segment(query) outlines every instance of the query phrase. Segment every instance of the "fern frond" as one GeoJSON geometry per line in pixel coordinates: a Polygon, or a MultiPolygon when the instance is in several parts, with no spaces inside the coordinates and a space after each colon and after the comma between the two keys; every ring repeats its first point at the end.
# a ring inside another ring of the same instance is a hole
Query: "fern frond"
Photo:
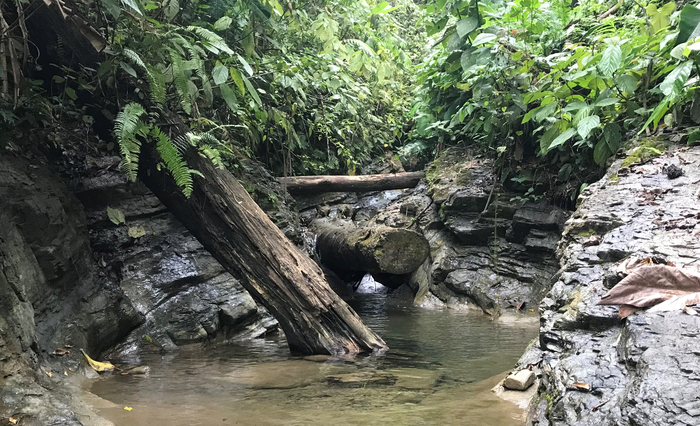
{"type": "Polygon", "coordinates": [[[165,100],[166,93],[165,80],[161,72],[156,68],[146,64],[138,53],[128,48],[124,48],[121,53],[127,61],[144,73],[150,89],[151,100],[157,107],[161,106],[165,100]]]}
{"type": "Polygon", "coordinates": [[[184,71],[184,66],[182,58],[174,50],[170,50],[171,63],[172,67],[173,77],[175,85],[181,105],[184,111],[191,115],[192,113],[192,107],[189,92],[189,80],[184,71]]]}
{"type": "Polygon", "coordinates": [[[182,188],[183,193],[186,197],[190,196],[193,190],[193,182],[192,175],[194,171],[188,167],[185,161],[178,151],[173,143],[168,136],[161,131],[156,125],[151,131],[151,135],[156,139],[156,149],[160,156],[166,168],[172,176],[177,186],[182,188]]]}
{"type": "Polygon", "coordinates": [[[213,163],[216,168],[222,169],[225,167],[219,150],[209,145],[206,144],[199,147],[200,154],[209,159],[213,163]]]}
{"type": "Polygon", "coordinates": [[[195,34],[200,37],[202,41],[202,45],[208,50],[217,55],[220,51],[227,53],[231,55],[234,53],[230,48],[222,37],[211,31],[201,27],[193,26],[188,26],[187,30],[195,34]]]}
{"type": "Polygon", "coordinates": [[[120,111],[115,120],[114,134],[120,147],[120,151],[122,156],[121,169],[130,181],[135,181],[137,177],[139,156],[141,148],[141,142],[137,136],[144,136],[148,127],[140,120],[141,115],[146,113],[145,109],[138,103],[129,103],[120,111]]]}

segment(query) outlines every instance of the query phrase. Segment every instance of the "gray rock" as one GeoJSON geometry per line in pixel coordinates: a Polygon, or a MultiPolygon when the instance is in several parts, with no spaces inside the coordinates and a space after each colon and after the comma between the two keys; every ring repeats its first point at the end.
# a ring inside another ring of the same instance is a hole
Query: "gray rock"
{"type": "MultiPolygon", "coordinates": [[[[536,346],[531,346],[520,361],[520,365],[540,365],[542,374],[538,395],[532,402],[529,420],[532,425],[621,425],[700,425],[700,407],[695,390],[699,376],[700,351],[695,350],[700,318],[680,312],[649,313],[641,310],[624,320],[618,320],[617,307],[596,305],[602,296],[621,279],[616,272],[617,262],[631,254],[641,257],[662,257],[680,267],[694,267],[700,251],[695,226],[686,222],[700,214],[697,197],[700,169],[687,167],[683,176],[669,182],[662,169],[664,164],[678,164],[678,156],[672,152],[639,168],[636,173],[618,174],[619,180],[610,178],[619,171],[620,160],[613,164],[606,177],[586,189],[580,198],[578,210],[567,223],[557,251],[562,271],[540,306],[541,324],[540,335],[536,346]],[[580,391],[570,386],[575,382],[590,383],[591,391],[580,391]],[[601,237],[598,245],[582,244],[591,234],[601,237]],[[650,192],[654,198],[654,204],[648,202],[650,192]]],[[[686,161],[700,162],[700,148],[694,146],[682,154],[686,161]]]]}
{"type": "Polygon", "coordinates": [[[511,390],[525,391],[535,382],[536,376],[534,372],[528,369],[524,369],[514,373],[512,373],[506,377],[503,383],[504,387],[511,390]]]}

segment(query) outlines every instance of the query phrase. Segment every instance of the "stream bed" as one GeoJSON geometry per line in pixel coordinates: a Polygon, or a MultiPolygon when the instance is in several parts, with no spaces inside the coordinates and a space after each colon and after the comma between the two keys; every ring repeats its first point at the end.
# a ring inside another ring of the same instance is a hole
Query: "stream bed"
{"type": "Polygon", "coordinates": [[[522,424],[522,411],[513,404],[500,400],[490,390],[516,362],[529,342],[537,336],[538,322],[535,314],[507,315],[494,322],[486,315],[449,310],[427,310],[412,306],[410,295],[358,294],[350,303],[370,327],[381,335],[391,348],[386,355],[346,360],[317,356],[303,358],[290,356],[284,339],[275,335],[252,341],[201,348],[195,345],[167,354],[152,353],[141,356],[139,361],[151,369],[146,376],[118,375],[97,379],[86,386],[94,395],[87,398],[100,414],[118,426],[265,425],[456,425],[505,426],[522,424]]]}

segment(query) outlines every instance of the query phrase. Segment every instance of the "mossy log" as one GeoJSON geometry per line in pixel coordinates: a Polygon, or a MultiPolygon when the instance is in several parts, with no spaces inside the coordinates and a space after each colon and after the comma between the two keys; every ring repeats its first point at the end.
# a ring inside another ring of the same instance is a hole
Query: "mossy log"
{"type": "Polygon", "coordinates": [[[333,268],[368,272],[372,273],[405,274],[411,273],[419,267],[429,255],[429,244],[423,235],[411,230],[383,226],[371,227],[362,227],[340,226],[327,223],[314,225],[317,234],[316,249],[320,256],[321,262],[333,268]]]}
{"type": "Polygon", "coordinates": [[[383,174],[351,176],[343,176],[327,175],[311,176],[281,177],[277,179],[286,186],[290,194],[314,194],[324,192],[356,192],[377,191],[394,189],[411,188],[416,186],[421,179],[425,176],[424,172],[404,172],[406,173],[383,174]]]}

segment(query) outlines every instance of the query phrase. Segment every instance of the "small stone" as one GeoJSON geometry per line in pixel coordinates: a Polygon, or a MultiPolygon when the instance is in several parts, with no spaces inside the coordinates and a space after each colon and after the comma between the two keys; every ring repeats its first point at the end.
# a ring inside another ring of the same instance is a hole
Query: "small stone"
{"type": "Polygon", "coordinates": [[[516,373],[510,374],[504,381],[503,386],[508,389],[513,390],[523,391],[528,389],[535,381],[536,377],[534,372],[526,369],[527,370],[521,370],[516,373]]]}
{"type": "Polygon", "coordinates": [[[668,178],[670,179],[674,179],[682,176],[683,174],[683,170],[679,167],[675,165],[671,164],[672,165],[665,165],[662,171],[666,173],[668,178]]]}

